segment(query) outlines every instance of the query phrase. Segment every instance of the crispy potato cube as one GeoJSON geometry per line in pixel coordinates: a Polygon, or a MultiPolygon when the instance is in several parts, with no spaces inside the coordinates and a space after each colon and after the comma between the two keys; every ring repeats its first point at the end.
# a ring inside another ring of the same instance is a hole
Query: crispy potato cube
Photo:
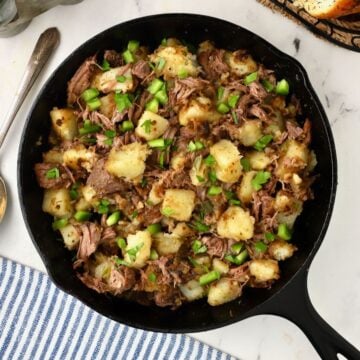
{"type": "Polygon", "coordinates": [[[237,187],[237,195],[240,200],[245,204],[247,204],[251,202],[253,193],[256,191],[252,185],[252,181],[256,175],[258,173],[255,171],[250,171],[246,173],[245,173],[241,181],[241,185],[237,187]]]}
{"type": "Polygon", "coordinates": [[[156,64],[162,59],[166,62],[161,70],[157,69],[156,70],[157,75],[163,75],[166,80],[170,78],[178,77],[182,73],[188,76],[192,76],[196,77],[199,72],[198,65],[196,60],[196,56],[189,52],[187,48],[182,45],[170,44],[166,46],[161,45],[156,49],[154,53],[149,55],[150,61],[156,64]]]}
{"type": "Polygon", "coordinates": [[[239,151],[235,145],[231,141],[227,140],[221,140],[210,147],[210,154],[214,157],[216,161],[215,170],[217,178],[221,181],[228,183],[233,183],[239,180],[242,171],[242,167],[240,161],[240,155],[239,151]]]}
{"type": "Polygon", "coordinates": [[[82,144],[78,144],[73,147],[69,149],[64,151],[63,157],[63,161],[65,165],[72,169],[77,170],[81,168],[81,167],[85,169],[90,172],[98,158],[95,152],[95,149],[87,148],[82,144]]]}
{"type": "Polygon", "coordinates": [[[56,217],[71,217],[72,213],[73,213],[73,209],[69,192],[67,189],[62,188],[60,189],[47,189],[44,191],[44,195],[42,207],[42,210],[56,217]]]}
{"type": "Polygon", "coordinates": [[[73,225],[70,224],[60,229],[59,230],[62,236],[64,241],[65,247],[69,249],[69,250],[73,250],[77,248],[80,238],[79,234],[76,229],[73,225]]]}
{"type": "Polygon", "coordinates": [[[52,149],[47,152],[43,154],[43,158],[44,162],[51,163],[63,164],[63,152],[59,150],[56,150],[52,149]]]}
{"type": "Polygon", "coordinates": [[[230,206],[221,216],[217,224],[217,233],[222,237],[233,239],[238,241],[243,240],[247,240],[253,237],[254,231],[254,227],[255,219],[249,213],[240,207],[234,206],[230,206]]]}
{"type": "Polygon", "coordinates": [[[163,200],[162,207],[162,212],[164,215],[179,221],[189,221],[191,217],[193,210],[195,206],[195,194],[192,190],[174,189],[167,189],[163,200]]]}
{"type": "Polygon", "coordinates": [[[251,56],[244,51],[242,50],[236,50],[238,51],[231,52],[227,52],[225,56],[225,59],[230,68],[232,73],[236,75],[241,77],[250,73],[257,71],[258,67],[257,63],[255,62],[251,56]]]}
{"type": "Polygon", "coordinates": [[[194,280],[191,280],[185,284],[181,285],[179,285],[180,290],[184,296],[185,296],[188,301],[193,301],[201,298],[205,296],[205,292],[203,287],[200,285],[198,281],[194,280]]]}
{"type": "Polygon", "coordinates": [[[284,211],[278,213],[276,218],[278,222],[279,223],[283,223],[287,225],[290,229],[292,229],[298,216],[301,214],[303,206],[302,207],[302,203],[300,200],[292,199],[291,208],[292,209],[284,211]]]}
{"type": "Polygon", "coordinates": [[[91,209],[92,205],[92,204],[88,202],[82,197],[76,202],[75,206],[75,210],[78,211],[82,211],[91,209]]]}
{"type": "Polygon", "coordinates": [[[296,249],[296,247],[290,243],[286,241],[281,240],[277,240],[270,243],[268,250],[271,257],[278,261],[281,261],[293,256],[294,253],[296,249]]]}
{"type": "Polygon", "coordinates": [[[173,254],[177,253],[179,249],[183,242],[182,242],[181,238],[173,234],[161,233],[157,233],[153,238],[154,247],[160,255],[164,255],[173,254]]]}
{"type": "Polygon", "coordinates": [[[172,232],[172,235],[182,238],[189,237],[194,235],[194,232],[186,223],[182,222],[177,223],[177,224],[172,232]]]}
{"type": "Polygon", "coordinates": [[[83,197],[86,202],[92,205],[94,205],[98,202],[96,190],[91,187],[92,186],[86,185],[80,188],[82,189],[80,190],[83,197]]]}
{"type": "Polygon", "coordinates": [[[127,235],[127,246],[125,251],[126,253],[124,257],[125,261],[129,263],[131,267],[140,268],[144,267],[146,265],[146,261],[149,259],[151,250],[152,240],[150,233],[147,231],[138,231],[134,234],[127,235]]]}
{"type": "Polygon", "coordinates": [[[158,181],[160,182],[155,182],[152,187],[149,194],[148,200],[152,205],[156,205],[163,201],[164,195],[163,189],[162,182],[158,181]]]}
{"type": "Polygon", "coordinates": [[[211,122],[218,120],[221,116],[216,110],[212,102],[209,98],[203,97],[197,97],[196,99],[192,99],[188,104],[183,106],[180,110],[178,115],[179,119],[179,123],[185,127],[190,121],[195,121],[202,122],[206,121],[211,122]]]}
{"type": "Polygon", "coordinates": [[[148,141],[158,138],[168,129],[170,123],[166,119],[159,115],[147,110],[145,110],[138,122],[135,132],[138,136],[148,141]]]}
{"type": "Polygon", "coordinates": [[[293,173],[297,172],[303,169],[308,165],[309,157],[309,151],[306,145],[298,142],[294,140],[288,140],[281,146],[281,152],[282,154],[278,162],[278,166],[276,170],[276,174],[279,178],[283,180],[288,180],[292,178],[293,173]]]}
{"type": "Polygon", "coordinates": [[[262,121],[254,120],[247,120],[239,129],[239,133],[238,137],[237,137],[244,146],[252,146],[262,137],[261,122],[262,121]]]}
{"type": "Polygon", "coordinates": [[[106,93],[118,91],[125,93],[133,90],[134,86],[134,83],[131,72],[131,68],[124,72],[124,67],[117,67],[109,70],[105,72],[100,73],[95,76],[92,82],[91,87],[96,88],[103,93],[106,93]],[[117,76],[125,76],[125,81],[121,82],[117,80],[117,76]]]}
{"type": "Polygon", "coordinates": [[[113,267],[112,263],[108,260],[107,259],[97,264],[94,270],[94,275],[96,278],[105,280],[107,283],[109,279],[111,271],[113,267]]]}
{"type": "Polygon", "coordinates": [[[283,212],[284,212],[290,209],[293,202],[291,197],[285,192],[281,190],[277,192],[275,199],[274,207],[276,211],[283,212]]]}
{"type": "Polygon", "coordinates": [[[100,98],[101,105],[98,111],[110,119],[112,118],[114,113],[116,109],[116,105],[115,100],[114,93],[110,93],[105,96],[101,97],[100,98]]]}
{"type": "Polygon", "coordinates": [[[274,260],[268,259],[258,259],[250,261],[249,266],[250,274],[255,277],[255,281],[260,282],[264,282],[272,280],[276,280],[279,279],[280,275],[280,271],[279,269],[278,262],[274,260]]]}
{"type": "Polygon", "coordinates": [[[180,152],[181,153],[178,153],[171,158],[171,168],[175,170],[179,170],[183,168],[185,164],[186,160],[186,157],[184,153],[180,152]]]}
{"type": "Polygon", "coordinates": [[[238,282],[232,279],[228,278],[223,278],[218,281],[211,284],[209,289],[208,296],[208,303],[212,306],[217,306],[231,301],[239,297],[241,293],[241,288],[238,282]]]}
{"type": "Polygon", "coordinates": [[[217,271],[222,274],[225,274],[229,272],[229,265],[217,258],[213,258],[212,265],[213,269],[216,271],[217,271]]]}
{"type": "Polygon", "coordinates": [[[261,151],[253,151],[249,153],[248,152],[247,157],[249,160],[251,168],[255,170],[263,170],[271,163],[271,159],[270,158],[265,152],[261,151]]]}
{"type": "Polygon", "coordinates": [[[66,108],[60,109],[54,108],[50,113],[51,120],[52,122],[52,126],[56,134],[63,140],[67,140],[72,141],[78,132],[77,119],[72,109],[66,108]]]}
{"type": "Polygon", "coordinates": [[[120,149],[113,147],[110,152],[107,160],[105,164],[106,170],[111,174],[118,177],[123,177],[129,180],[138,180],[144,172],[145,168],[145,161],[147,156],[149,152],[147,145],[137,142],[122,146],[120,149]]]}
{"type": "Polygon", "coordinates": [[[207,179],[207,170],[208,170],[206,165],[202,160],[202,158],[203,157],[199,156],[195,158],[192,168],[190,169],[189,174],[192,184],[196,186],[202,186],[207,179]]]}

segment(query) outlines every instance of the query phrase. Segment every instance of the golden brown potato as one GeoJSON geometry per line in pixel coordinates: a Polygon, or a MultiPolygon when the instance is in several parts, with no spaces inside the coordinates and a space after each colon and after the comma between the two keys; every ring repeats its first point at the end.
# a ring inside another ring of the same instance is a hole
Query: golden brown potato
{"type": "Polygon", "coordinates": [[[251,168],[255,170],[263,170],[271,163],[271,159],[270,158],[265,152],[261,151],[253,151],[249,153],[248,152],[247,157],[249,160],[251,168]]]}
{"type": "Polygon", "coordinates": [[[247,120],[239,129],[239,133],[237,137],[244,146],[252,146],[263,136],[261,128],[261,121],[255,120],[247,120]]]}
{"type": "Polygon", "coordinates": [[[212,122],[218,120],[221,116],[214,107],[213,102],[209,98],[203,97],[197,97],[196,99],[192,99],[189,103],[183,106],[180,110],[178,115],[179,119],[179,123],[184,126],[188,125],[189,121],[205,122],[204,121],[212,122]]]}
{"type": "Polygon", "coordinates": [[[146,265],[146,261],[149,259],[151,250],[152,240],[150,233],[147,231],[138,231],[134,234],[127,235],[127,240],[126,253],[124,258],[126,262],[128,262],[130,267],[141,268],[146,265]]]}
{"type": "Polygon", "coordinates": [[[137,142],[122,146],[120,149],[113,147],[110,152],[107,160],[105,164],[106,170],[111,174],[118,177],[123,177],[129,180],[139,180],[145,169],[145,161],[149,153],[148,146],[144,144],[137,142]]]}
{"type": "Polygon", "coordinates": [[[160,255],[176,254],[179,249],[183,242],[182,242],[181,238],[173,234],[161,233],[157,233],[153,238],[154,247],[160,255]]]}
{"type": "Polygon", "coordinates": [[[232,279],[228,278],[223,278],[218,281],[211,284],[209,289],[208,296],[208,303],[212,306],[217,306],[231,301],[235,299],[240,296],[241,292],[241,288],[238,282],[232,279]]]}
{"type": "Polygon", "coordinates": [[[114,99],[115,94],[111,92],[112,93],[107,94],[106,96],[100,97],[101,107],[100,105],[99,112],[101,113],[110,119],[111,119],[116,109],[115,97],[114,99]]]}
{"type": "Polygon", "coordinates": [[[105,93],[120,91],[120,92],[125,93],[133,90],[134,87],[134,83],[130,69],[124,72],[124,67],[116,67],[118,68],[113,68],[105,72],[102,72],[96,75],[93,80],[91,86],[93,88],[97,88],[100,92],[105,93]],[[120,76],[124,76],[124,81],[119,81],[116,79],[120,76]]]}
{"type": "Polygon", "coordinates": [[[195,206],[195,194],[192,190],[174,189],[166,190],[162,205],[162,212],[165,216],[170,217],[176,220],[181,221],[189,221],[191,217],[192,212],[195,206]]]}
{"type": "Polygon", "coordinates": [[[255,219],[246,211],[240,207],[236,206],[230,206],[222,215],[219,220],[217,224],[217,232],[219,236],[240,241],[241,240],[248,240],[253,236],[254,232],[254,227],[255,219]]]}
{"type": "Polygon", "coordinates": [[[256,192],[256,191],[252,185],[252,181],[258,172],[254,171],[249,171],[244,174],[242,178],[240,186],[237,187],[237,195],[240,200],[245,204],[247,204],[251,202],[253,193],[256,192]]]}
{"type": "Polygon", "coordinates": [[[228,183],[234,183],[239,179],[242,172],[242,167],[240,161],[240,155],[239,151],[235,145],[231,141],[227,140],[221,140],[210,147],[210,154],[214,157],[216,161],[215,168],[216,175],[219,180],[228,183]]]}
{"type": "Polygon", "coordinates": [[[167,130],[169,126],[169,122],[163,117],[150,111],[145,110],[138,122],[138,124],[135,130],[136,134],[140,137],[148,141],[158,138],[167,130]]]}
{"type": "Polygon", "coordinates": [[[205,292],[204,288],[200,285],[198,281],[194,280],[190,280],[189,282],[179,286],[180,290],[184,296],[185,296],[188,301],[193,301],[201,298],[205,296],[205,292]]]}
{"type": "Polygon", "coordinates": [[[249,266],[250,274],[256,278],[254,279],[258,282],[264,282],[272,280],[277,280],[280,276],[280,272],[279,267],[277,261],[274,260],[264,259],[251,260],[249,266]]]}
{"type": "Polygon", "coordinates": [[[60,229],[59,230],[63,238],[65,246],[70,250],[73,250],[77,248],[80,238],[79,234],[75,227],[70,224],[60,229]]]}
{"type": "Polygon", "coordinates": [[[63,162],[63,152],[59,150],[56,150],[52,149],[47,152],[43,154],[43,158],[44,162],[51,163],[55,163],[62,164],[63,162]]]}
{"type": "Polygon", "coordinates": [[[63,161],[65,165],[71,169],[78,170],[81,168],[83,168],[90,172],[98,158],[97,154],[95,153],[95,149],[87,148],[82,144],[77,144],[69,149],[64,151],[63,157],[63,161]]]}
{"type": "Polygon", "coordinates": [[[257,63],[253,60],[252,56],[241,50],[236,51],[232,52],[227,52],[225,56],[225,59],[229,66],[231,70],[231,72],[241,77],[250,73],[257,71],[258,67],[257,63]]]}
{"type": "Polygon", "coordinates": [[[67,140],[72,141],[78,132],[77,119],[75,115],[73,110],[68,108],[59,109],[55,107],[50,113],[51,120],[52,122],[52,126],[56,134],[63,140],[67,140]]]}
{"type": "Polygon", "coordinates": [[[280,240],[276,240],[272,242],[271,242],[268,248],[269,253],[271,257],[278,261],[281,261],[293,256],[294,253],[296,249],[296,247],[290,243],[286,241],[280,240]]]}
{"type": "Polygon", "coordinates": [[[67,189],[62,188],[60,189],[47,189],[44,191],[44,195],[42,207],[42,210],[52,215],[52,216],[61,218],[64,217],[71,217],[72,213],[73,213],[73,209],[69,192],[67,189]]]}

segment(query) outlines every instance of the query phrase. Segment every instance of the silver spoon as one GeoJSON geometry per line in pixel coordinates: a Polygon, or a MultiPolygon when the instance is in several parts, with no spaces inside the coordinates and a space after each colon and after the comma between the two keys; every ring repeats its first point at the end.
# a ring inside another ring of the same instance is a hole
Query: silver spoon
{"type": "MultiPolygon", "coordinates": [[[[49,28],[41,34],[36,44],[21,81],[14,101],[5,119],[0,128],[0,149],[3,144],[6,136],[14,119],[24,100],[31,88],[34,82],[43,68],[53,51],[59,45],[60,35],[57,28],[49,28]]],[[[4,180],[0,174],[0,224],[7,209],[7,197],[6,186],[4,180]]]]}

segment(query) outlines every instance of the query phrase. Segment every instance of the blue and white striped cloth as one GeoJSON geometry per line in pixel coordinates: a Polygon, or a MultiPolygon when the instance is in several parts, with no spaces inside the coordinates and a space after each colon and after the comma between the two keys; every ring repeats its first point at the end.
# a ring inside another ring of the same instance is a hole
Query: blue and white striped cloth
{"type": "Polygon", "coordinates": [[[145,359],[177,359],[203,359],[230,360],[234,358],[194,339],[185,335],[163,334],[143,331],[119,324],[98,314],[74,298],[61,291],[52,283],[47,275],[4,258],[0,258],[0,359],[34,359],[134,359],[138,360],[145,359]]]}

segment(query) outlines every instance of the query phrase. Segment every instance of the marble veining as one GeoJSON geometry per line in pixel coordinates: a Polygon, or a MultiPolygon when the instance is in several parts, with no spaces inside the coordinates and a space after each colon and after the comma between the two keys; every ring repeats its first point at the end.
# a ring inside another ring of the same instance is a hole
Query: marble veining
{"type": "MultiPolygon", "coordinates": [[[[0,39],[0,72],[1,76],[0,97],[0,123],[15,93],[16,88],[38,35],[48,26],[58,26],[62,36],[60,47],[26,100],[0,156],[1,171],[10,186],[11,205],[7,216],[0,227],[0,255],[45,271],[44,267],[29,238],[21,216],[16,187],[16,163],[22,125],[34,97],[56,66],[78,46],[90,37],[113,25],[133,18],[157,13],[178,12],[198,13],[219,17],[238,24],[254,32],[295,58],[303,64],[324,107],[332,127],[337,150],[339,181],[336,204],[331,223],[324,242],[314,260],[309,273],[309,292],[315,308],[327,321],[356,346],[360,349],[360,264],[358,257],[360,246],[359,210],[360,194],[356,189],[360,176],[360,143],[358,139],[360,132],[360,120],[359,83],[360,77],[359,54],[337,47],[318,38],[294,22],[262,6],[254,0],[198,0],[151,0],[128,0],[124,1],[110,0],[88,0],[70,7],[59,6],[33,20],[28,29],[14,38],[0,39]]],[[[293,324],[281,318],[263,315],[254,317],[221,329],[191,335],[244,360],[310,360],[320,359],[304,334],[293,324]]]]}

